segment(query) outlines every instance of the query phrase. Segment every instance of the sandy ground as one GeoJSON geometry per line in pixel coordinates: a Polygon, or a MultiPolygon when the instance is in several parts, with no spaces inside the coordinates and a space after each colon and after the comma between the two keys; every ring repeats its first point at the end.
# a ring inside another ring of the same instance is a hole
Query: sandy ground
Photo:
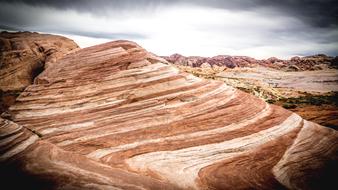
{"type": "Polygon", "coordinates": [[[317,94],[320,93],[327,93],[333,91],[338,91],[338,70],[332,69],[313,71],[287,72],[261,67],[255,68],[242,68],[230,70],[226,70],[216,75],[218,77],[232,79],[236,79],[248,81],[252,83],[261,83],[261,85],[277,89],[283,89],[286,91],[290,90],[295,91],[300,91],[317,94]]]}
{"type": "MultiPolygon", "coordinates": [[[[231,86],[235,87],[255,95],[269,102],[282,106],[291,98],[318,96],[334,96],[334,92],[338,92],[338,70],[330,69],[310,71],[287,72],[264,67],[225,69],[226,68],[195,68],[183,66],[177,66],[181,70],[204,78],[220,80],[231,86]]],[[[338,107],[334,102],[330,103],[326,102],[324,104],[316,105],[309,103],[295,104],[296,107],[290,108],[284,107],[300,115],[307,120],[312,121],[338,130],[338,107]]]]}

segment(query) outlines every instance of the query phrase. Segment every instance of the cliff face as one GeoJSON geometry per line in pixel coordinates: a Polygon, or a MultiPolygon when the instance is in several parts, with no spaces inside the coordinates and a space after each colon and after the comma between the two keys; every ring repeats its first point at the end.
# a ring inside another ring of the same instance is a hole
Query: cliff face
{"type": "Polygon", "coordinates": [[[0,102],[1,112],[14,102],[15,98],[24,88],[33,83],[34,78],[46,68],[54,64],[59,59],[74,49],[78,48],[77,44],[71,40],[61,36],[42,34],[27,32],[19,32],[15,33],[1,32],[0,35],[0,95],[1,100],[0,102]]]}
{"type": "Polygon", "coordinates": [[[1,120],[1,163],[5,168],[1,177],[6,180],[6,173],[18,173],[22,176],[30,176],[35,179],[34,188],[61,189],[141,189],[283,189],[287,188],[308,189],[317,189],[338,184],[329,176],[335,176],[338,151],[338,132],[304,120],[299,116],[278,106],[270,105],[255,97],[226,85],[222,81],[204,80],[180,71],[166,63],[166,61],[148,52],[133,42],[125,41],[116,41],[79,50],[63,57],[37,77],[34,84],[27,87],[10,109],[12,122],[1,120]],[[316,185],[310,185],[314,180],[316,185]]]}

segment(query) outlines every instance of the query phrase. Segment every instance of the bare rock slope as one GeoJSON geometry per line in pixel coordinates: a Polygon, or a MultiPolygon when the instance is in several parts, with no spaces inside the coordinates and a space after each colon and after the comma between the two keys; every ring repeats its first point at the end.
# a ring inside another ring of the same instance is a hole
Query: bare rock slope
{"type": "Polygon", "coordinates": [[[63,150],[55,145],[38,137],[37,135],[17,124],[7,120],[0,118],[1,143],[0,150],[3,154],[0,157],[0,176],[2,180],[2,187],[7,187],[11,189],[178,189],[171,185],[148,177],[142,176],[111,167],[87,158],[84,156],[63,150]]]}
{"type": "Polygon", "coordinates": [[[50,189],[284,189],[317,189],[336,186],[338,145],[338,132],[304,120],[299,116],[278,106],[270,105],[255,97],[226,85],[220,81],[200,79],[166,64],[166,61],[148,52],[133,42],[123,41],[116,41],[83,49],[69,54],[45,70],[18,98],[16,104],[10,107],[13,122],[1,119],[0,154],[2,179],[6,181],[7,173],[18,173],[22,176],[33,178],[35,188],[50,189]]]}
{"type": "Polygon", "coordinates": [[[39,70],[43,70],[43,68],[51,65],[70,51],[74,49],[78,48],[77,44],[73,41],[67,38],[60,36],[27,32],[10,33],[6,32],[0,32],[0,48],[1,54],[0,59],[1,63],[0,78],[1,76],[0,88],[2,91],[13,90],[19,90],[31,84],[35,76],[33,76],[39,74],[39,70]]]}
{"type": "Polygon", "coordinates": [[[54,64],[59,59],[74,49],[78,48],[77,44],[73,41],[67,38],[60,36],[27,32],[16,32],[18,33],[1,32],[0,35],[0,99],[1,97],[0,106],[0,111],[4,111],[3,108],[8,106],[13,102],[15,98],[24,88],[33,83],[34,78],[46,68],[54,64]]]}

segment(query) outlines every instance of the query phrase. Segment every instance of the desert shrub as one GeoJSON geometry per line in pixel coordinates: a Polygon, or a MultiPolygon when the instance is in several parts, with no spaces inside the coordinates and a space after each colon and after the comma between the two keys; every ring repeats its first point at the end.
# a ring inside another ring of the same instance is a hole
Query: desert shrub
{"type": "Polygon", "coordinates": [[[274,104],[276,101],[277,100],[269,99],[265,101],[270,104],[274,104]]]}
{"type": "Polygon", "coordinates": [[[336,92],[334,92],[330,95],[312,95],[308,94],[305,96],[294,98],[282,99],[282,101],[288,104],[293,104],[297,105],[302,104],[306,104],[318,106],[325,104],[338,105],[338,93],[336,92]]]}
{"type": "Polygon", "coordinates": [[[285,102],[286,103],[283,103],[282,107],[286,109],[293,109],[297,107],[297,105],[285,102]]]}

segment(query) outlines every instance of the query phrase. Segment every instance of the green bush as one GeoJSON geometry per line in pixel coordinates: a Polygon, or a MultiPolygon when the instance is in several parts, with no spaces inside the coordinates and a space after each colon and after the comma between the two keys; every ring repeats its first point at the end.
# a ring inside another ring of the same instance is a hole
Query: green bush
{"type": "Polygon", "coordinates": [[[293,109],[297,107],[297,105],[285,102],[286,103],[283,103],[282,107],[286,109],[293,109]]]}
{"type": "MultiPolygon", "coordinates": [[[[292,98],[284,99],[281,100],[288,104],[293,104],[297,105],[302,104],[306,104],[318,106],[325,104],[338,105],[338,93],[336,92],[335,92],[331,95],[308,95],[296,98],[292,98]]],[[[288,106],[290,105],[285,105],[288,106]]]]}
{"type": "Polygon", "coordinates": [[[270,104],[274,104],[276,101],[277,100],[269,99],[265,101],[270,104]]]}

